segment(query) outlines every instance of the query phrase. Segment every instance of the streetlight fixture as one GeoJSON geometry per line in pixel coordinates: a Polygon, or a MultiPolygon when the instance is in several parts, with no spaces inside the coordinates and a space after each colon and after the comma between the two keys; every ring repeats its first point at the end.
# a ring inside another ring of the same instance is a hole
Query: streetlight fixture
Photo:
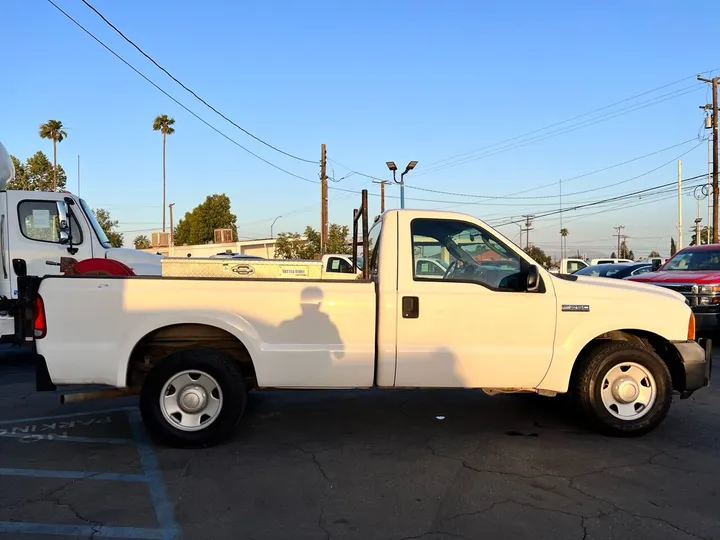
{"type": "Polygon", "coordinates": [[[271,232],[270,238],[273,239],[273,228],[278,219],[279,219],[283,216],[277,216],[273,221],[270,228],[270,234],[271,232]]]}
{"type": "Polygon", "coordinates": [[[410,171],[414,169],[418,162],[419,161],[414,160],[409,162],[405,169],[401,174],[401,180],[398,182],[396,178],[397,167],[395,163],[391,161],[386,162],[387,167],[393,174],[393,181],[400,185],[400,201],[401,209],[405,209],[404,200],[404,176],[410,171]]]}

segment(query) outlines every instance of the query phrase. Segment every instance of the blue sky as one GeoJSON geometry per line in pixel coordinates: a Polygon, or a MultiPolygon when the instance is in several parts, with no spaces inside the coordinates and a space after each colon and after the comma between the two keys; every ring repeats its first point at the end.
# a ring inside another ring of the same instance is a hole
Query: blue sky
{"type": "MultiPolygon", "coordinates": [[[[419,160],[418,168],[407,176],[407,207],[457,209],[499,224],[519,215],[559,209],[557,185],[521,195],[546,198],[490,200],[421,191],[410,186],[462,194],[504,196],[587,173],[688,141],[684,145],[596,174],[565,182],[563,206],[607,198],[676,180],[676,163],[620,185],[606,188],[681,157],[686,178],[707,172],[707,143],[698,141],[709,90],[695,81],[694,74],[720,68],[720,60],[708,38],[711,20],[697,15],[707,9],[707,3],[670,1],[513,3],[460,1],[335,2],[127,1],[94,0],[90,3],[179,79],[244,128],[287,152],[312,160],[319,159],[320,143],[327,144],[333,188],[379,191],[369,178],[351,173],[349,169],[387,179],[386,161],[419,160]],[[529,133],[676,81],[680,82],[594,114],[524,137],[529,133]],[[490,149],[467,155],[469,161],[437,169],[429,165],[494,144],[490,149]],[[600,188],[584,194],[566,194],[600,188]]],[[[276,216],[275,233],[319,224],[319,186],[290,176],[259,161],[201,123],[120,62],[44,0],[3,2],[3,30],[0,38],[7,77],[0,89],[0,138],[11,153],[23,159],[41,148],[50,156],[52,147],[36,135],[39,124],[52,117],[63,121],[70,135],[59,147],[59,160],[69,175],[69,189],[76,192],[76,159],[81,156],[81,194],[93,206],[109,209],[129,242],[135,235],[159,229],[161,218],[161,136],[150,129],[155,114],[174,116],[177,131],[168,141],[168,202],[175,202],[176,219],[214,192],[230,195],[242,238],[267,237],[276,216]]],[[[634,252],[668,251],[670,236],[676,235],[677,203],[670,193],[652,204],[645,198],[564,213],[569,249],[598,255],[612,251],[614,225],[623,224],[634,252]]],[[[319,166],[293,160],[261,145],[213,113],[158,70],[78,0],[55,0],[57,4],[170,94],[240,144],[282,168],[316,182],[319,166]]],[[[559,252],[559,216],[536,219],[530,240],[552,252],[559,252]]],[[[360,196],[330,189],[330,221],[347,224],[360,196]]],[[[685,231],[695,219],[695,198],[683,197],[685,231]]],[[[388,187],[387,207],[397,206],[398,188],[388,187]]],[[[499,230],[517,240],[518,227],[510,224],[499,230]]],[[[379,198],[371,197],[372,214],[379,212],[379,198]]]]}

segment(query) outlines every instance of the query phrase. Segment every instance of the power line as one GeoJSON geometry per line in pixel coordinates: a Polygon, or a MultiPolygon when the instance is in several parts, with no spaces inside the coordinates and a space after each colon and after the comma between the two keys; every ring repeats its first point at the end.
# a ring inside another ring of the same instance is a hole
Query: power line
{"type": "Polygon", "coordinates": [[[226,139],[254,157],[276,169],[284,173],[301,180],[312,183],[319,183],[318,181],[312,180],[293,173],[275,164],[253,152],[211,124],[179,101],[155,83],[107,45],[61,8],[52,0],[48,0],[55,8],[97,42],[136,73],[179,106],[208,127],[226,139]]]}
{"type": "Polygon", "coordinates": [[[605,116],[594,119],[587,120],[580,123],[529,139],[525,141],[521,141],[475,156],[430,169],[426,169],[417,175],[427,174],[471,162],[490,157],[552,138],[603,122],[682,96],[699,90],[699,84],[682,89],[636,105],[615,112],[605,116]],[[658,99],[662,97],[666,99],[658,99]]]}
{"type": "MultiPolygon", "coordinates": [[[[539,214],[534,215],[535,219],[551,216],[563,212],[572,211],[605,203],[612,202],[629,198],[663,188],[671,186],[676,186],[677,182],[672,182],[651,187],[629,193],[608,198],[588,203],[576,205],[539,214]]],[[[685,179],[685,181],[690,181],[702,178],[706,179],[706,173],[685,179]]],[[[504,225],[514,223],[510,221],[506,223],[495,225],[496,228],[504,225]]]]}
{"type": "Polygon", "coordinates": [[[284,155],[305,163],[317,163],[316,160],[305,159],[284,151],[260,138],[238,124],[214,107],[175,77],[135,43],[134,41],[129,38],[111,22],[98,10],[86,0],[81,1],[102,19],[102,20],[146,58],[189,93],[214,112],[234,126],[249,136],[266,146],[284,155]]]}
{"type": "MultiPolygon", "coordinates": [[[[610,104],[559,122],[553,123],[492,144],[436,161],[428,164],[422,174],[428,172],[426,168],[432,168],[442,163],[450,162],[463,157],[510,142],[565,124],[569,123],[584,117],[612,108],[616,106],[656,92],[675,85],[686,80],[694,78],[696,75],[694,74],[672,82],[610,104]]],[[[717,70],[715,69],[702,72],[702,74],[710,73],[717,70]]],[[[607,114],[613,114],[619,111],[613,111],[607,114]]],[[[639,104],[634,104],[629,107],[633,107],[639,104]]],[[[679,92],[677,90],[670,93],[679,92]]]]}
{"type": "MultiPolygon", "coordinates": [[[[491,196],[451,192],[407,185],[407,188],[433,193],[464,197],[497,200],[525,200],[548,199],[556,199],[558,195],[530,196],[519,197],[511,196],[491,196]]],[[[680,158],[691,152],[700,146],[702,142],[693,148],[653,169],[627,179],[600,187],[565,194],[565,196],[570,196],[588,193],[605,189],[626,183],[631,181],[648,175],[676,161],[680,158]]],[[[586,176],[602,170],[586,174],[581,176],[586,176]]]]}

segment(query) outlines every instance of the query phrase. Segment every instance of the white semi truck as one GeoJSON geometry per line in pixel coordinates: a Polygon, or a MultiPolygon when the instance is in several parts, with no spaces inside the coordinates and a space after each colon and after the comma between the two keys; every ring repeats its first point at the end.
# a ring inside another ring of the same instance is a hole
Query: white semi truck
{"type": "Polygon", "coordinates": [[[33,276],[22,258],[12,262],[20,281],[14,338],[37,354],[37,390],[54,390],[61,385],[107,385],[106,389],[62,395],[62,402],[140,393],[139,405],[146,427],[155,439],[177,447],[211,446],[231,435],[241,421],[249,391],[256,389],[429,388],[478,388],[490,394],[528,392],[549,396],[570,392],[589,422],[603,431],[624,436],[644,434],[658,426],[669,412],[673,391],[685,398],[710,382],[711,341],[695,339],[695,320],[682,295],[666,289],[618,280],[550,274],[498,232],[476,218],[458,213],[421,210],[391,210],[383,213],[368,232],[366,190],[360,210],[354,213],[354,260],[358,260],[358,222],[362,220],[363,271],[359,280],[206,278],[134,276],[33,276]],[[416,252],[448,253],[450,261],[441,279],[417,273],[416,252]]]}
{"type": "Polygon", "coordinates": [[[25,261],[29,272],[37,276],[56,275],[67,272],[79,273],[94,272],[114,273],[119,269],[130,268],[135,274],[160,275],[160,256],[131,249],[112,247],[86,201],[68,192],[50,192],[5,190],[5,186],[14,176],[13,164],[5,147],[0,142],[0,335],[12,333],[14,322],[9,309],[17,298],[17,277],[11,263],[12,259],[21,259],[25,261]]]}

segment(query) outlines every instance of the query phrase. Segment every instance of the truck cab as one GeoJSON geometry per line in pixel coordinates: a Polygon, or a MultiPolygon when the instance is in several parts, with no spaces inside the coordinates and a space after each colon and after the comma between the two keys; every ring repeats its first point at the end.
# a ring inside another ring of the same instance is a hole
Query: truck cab
{"type": "MultiPolygon", "coordinates": [[[[14,169],[8,153],[0,142],[0,299],[11,302],[18,297],[17,277],[12,262],[15,258],[26,261],[28,273],[41,276],[62,275],[65,261],[85,261],[91,259],[111,259],[121,262],[131,268],[137,274],[160,275],[159,256],[131,249],[113,248],[86,201],[69,192],[53,192],[5,190],[5,186],[14,176],[14,169]]],[[[0,331],[2,335],[12,332],[13,322],[5,305],[0,311],[0,331]]]]}

